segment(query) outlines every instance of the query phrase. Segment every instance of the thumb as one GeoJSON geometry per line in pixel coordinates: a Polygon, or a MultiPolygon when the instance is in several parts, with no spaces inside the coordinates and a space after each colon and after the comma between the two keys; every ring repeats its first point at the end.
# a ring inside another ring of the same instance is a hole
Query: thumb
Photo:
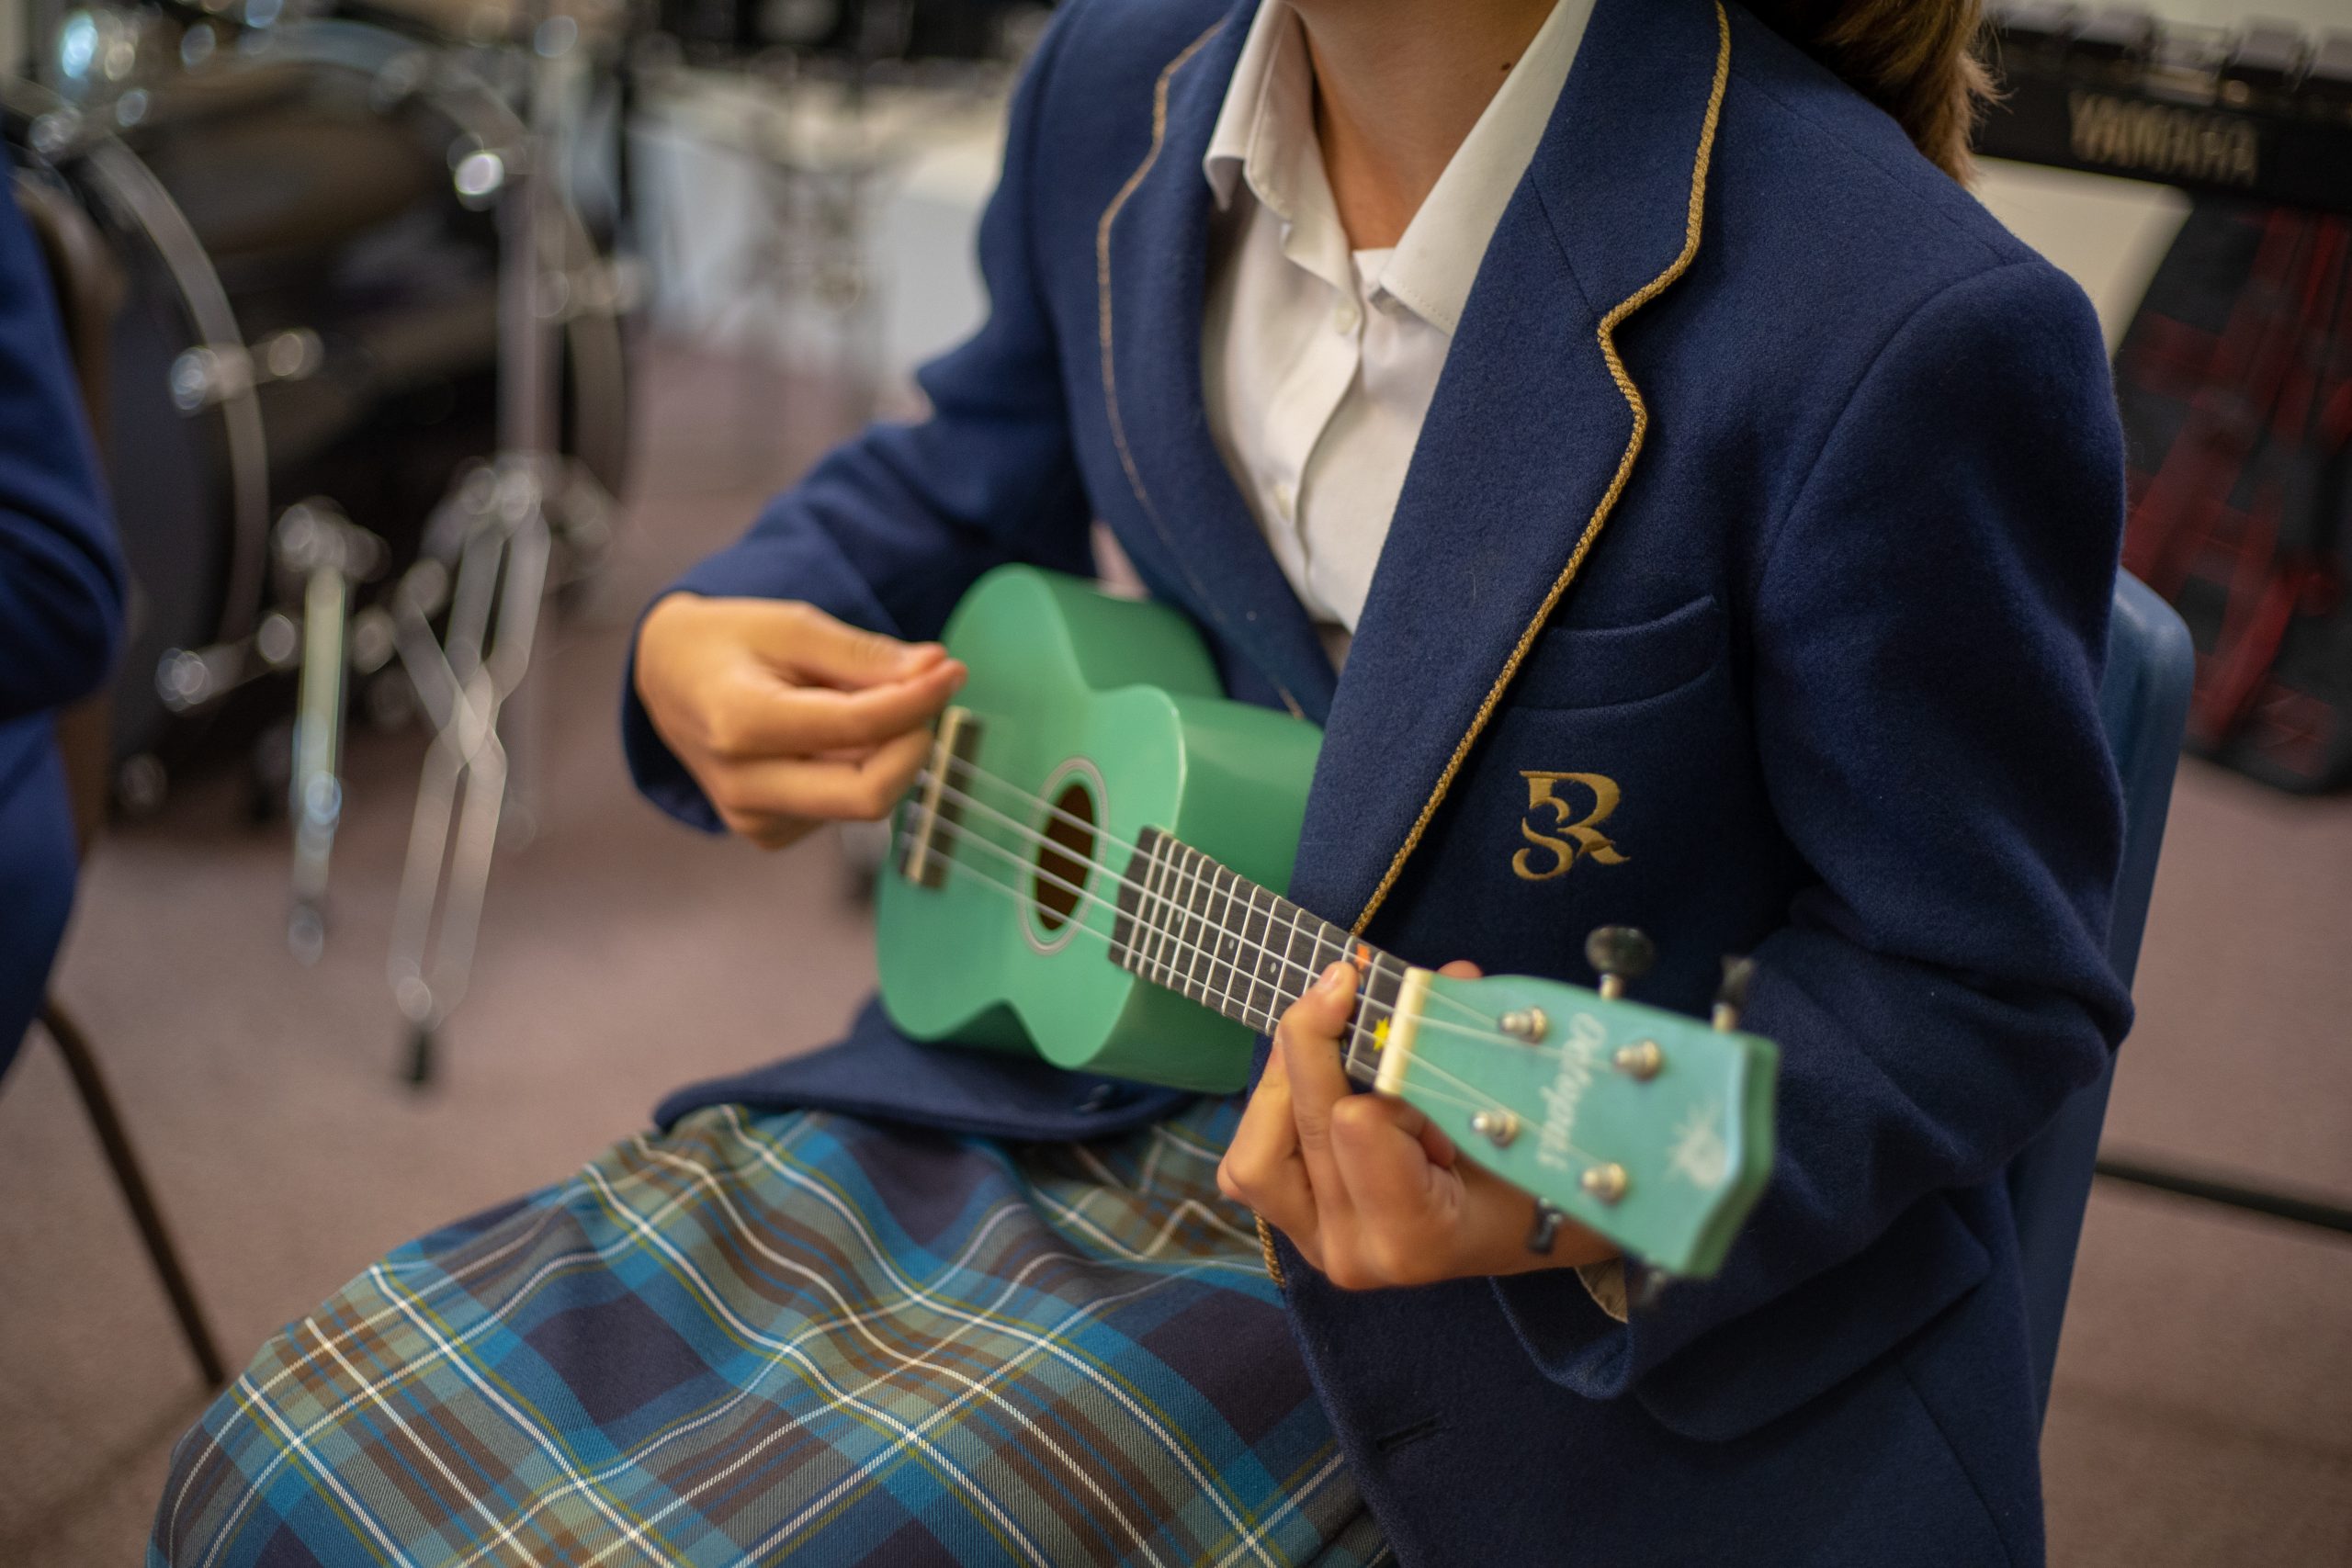
{"type": "Polygon", "coordinates": [[[778,606],[789,614],[775,626],[773,636],[761,638],[762,651],[799,682],[855,690],[911,678],[937,666],[946,656],[938,643],[915,644],[852,626],[809,604],[778,606]]]}

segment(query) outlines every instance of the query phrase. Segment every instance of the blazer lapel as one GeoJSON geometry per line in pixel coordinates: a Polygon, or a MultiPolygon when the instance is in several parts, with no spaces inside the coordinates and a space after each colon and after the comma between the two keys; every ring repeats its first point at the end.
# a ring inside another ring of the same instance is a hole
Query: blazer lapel
{"type": "Polygon", "coordinates": [[[1676,280],[1696,253],[1707,163],[1727,69],[1730,24],[1714,0],[1600,0],[1544,138],[1485,256],[1422,432],[1343,677],[1337,685],[1291,893],[1301,905],[1364,929],[1390,891],[1542,626],[1605,541],[1607,522],[1635,470],[1648,415],[1611,340],[1618,323],[1676,280]]]}
{"type": "Polygon", "coordinates": [[[1133,507],[1121,541],[1155,588],[1180,600],[1271,682],[1300,716],[1319,723],[1329,710],[1336,679],[1313,626],[1275,560],[1209,432],[1203,403],[1202,333],[1213,199],[1201,164],[1255,8],[1255,0],[1241,0],[1231,14],[1174,57],[1157,83],[1152,139],[1145,156],[1099,220],[1096,237],[1100,346],[1106,416],[1133,507]]]}

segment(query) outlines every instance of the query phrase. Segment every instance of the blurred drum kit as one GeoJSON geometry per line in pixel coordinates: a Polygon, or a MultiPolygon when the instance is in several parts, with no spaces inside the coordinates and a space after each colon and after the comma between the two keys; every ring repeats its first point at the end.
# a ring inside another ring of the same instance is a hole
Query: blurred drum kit
{"type": "Polygon", "coordinates": [[[628,327],[640,287],[631,255],[628,128],[641,82],[673,94],[693,66],[772,76],[781,57],[860,76],[882,62],[999,52],[1001,0],[35,0],[27,76],[0,79],[0,133],[47,206],[74,214],[103,271],[108,319],[98,436],[132,581],[129,645],[110,703],[115,801],[131,814],[156,810],[178,773],[243,751],[258,816],[288,810],[295,831],[288,945],[307,963],[322,951],[328,863],[342,809],[341,741],[348,713],[395,728],[421,711],[431,728],[394,928],[389,980],[410,1031],[409,1076],[430,1075],[435,1033],[464,991],[493,846],[530,833],[534,637],[557,591],[593,580],[605,555],[628,442],[628,327]]]}
{"type": "MultiPolygon", "coordinates": [[[[534,89],[565,87],[548,60],[512,38],[509,14],[415,0],[364,13],[287,15],[274,0],[243,0],[234,8],[75,9],[58,18],[38,83],[6,84],[5,130],[26,164],[76,201],[119,271],[102,444],[134,589],[132,643],[113,707],[118,799],[134,812],[157,805],[175,768],[237,712],[242,694],[302,665],[312,575],[332,557],[349,581],[351,671],[386,710],[407,704],[392,671],[392,602],[449,577],[458,561],[451,500],[480,487],[476,467],[503,449],[541,446],[575,462],[566,482],[616,486],[626,436],[622,272],[569,188],[528,199],[534,89]],[[532,208],[561,387],[551,432],[502,428],[501,389],[522,367],[502,366],[500,316],[507,206],[532,208]]],[[[603,38],[564,13],[538,27],[558,61],[594,54],[603,38]]]]}
{"type": "Polygon", "coordinates": [[[619,126],[613,81],[628,18],[617,4],[582,0],[550,10],[411,0],[290,12],[279,0],[205,0],[199,5],[81,7],[45,18],[34,79],[0,85],[0,119],[26,173],[73,205],[95,236],[113,294],[100,437],[132,585],[129,649],[112,702],[116,799],[133,812],[158,806],[174,769],[223,745],[251,741],[260,801],[284,792],[296,829],[289,944],[306,961],[321,950],[328,860],[342,809],[342,725],[353,703],[390,722],[422,706],[435,731],[418,801],[391,963],[394,993],[423,1041],[462,987],[487,868],[510,786],[499,709],[521,687],[548,593],[598,567],[626,446],[626,270],[614,257],[618,203],[594,199],[597,164],[617,186],[617,153],[599,158],[593,128],[619,126]]]}

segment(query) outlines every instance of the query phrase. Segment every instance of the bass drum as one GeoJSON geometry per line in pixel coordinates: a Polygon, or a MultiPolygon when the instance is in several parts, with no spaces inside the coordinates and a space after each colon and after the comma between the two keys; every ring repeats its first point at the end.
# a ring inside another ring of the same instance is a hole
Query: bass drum
{"type": "MultiPolygon", "coordinates": [[[[106,464],[133,587],[130,639],[114,703],[114,754],[147,771],[187,755],[215,715],[250,704],[189,703],[184,650],[200,650],[218,687],[285,664],[286,623],[254,641],[273,606],[300,603],[297,584],[277,582],[269,554],[272,522],[291,502],[322,496],[387,547],[374,595],[419,558],[427,523],[461,468],[497,450],[498,188],[523,130],[500,96],[450,58],[382,28],[334,21],[283,26],[254,46],[127,89],[104,105],[71,106],[19,86],[9,89],[8,132],[41,175],[63,185],[111,245],[125,285],[110,352],[106,464]]],[[[563,445],[610,492],[618,491],[626,436],[623,344],[616,310],[580,280],[602,275],[593,244],[568,221],[563,445]]]]}

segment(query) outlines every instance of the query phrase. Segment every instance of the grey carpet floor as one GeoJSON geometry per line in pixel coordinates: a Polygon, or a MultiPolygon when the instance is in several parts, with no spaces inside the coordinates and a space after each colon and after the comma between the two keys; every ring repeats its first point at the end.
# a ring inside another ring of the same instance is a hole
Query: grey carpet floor
{"type": "MultiPolygon", "coordinates": [[[[548,649],[545,818],[537,840],[499,860],[473,988],[447,1035],[444,1076],[422,1094],[395,1081],[401,1034],[384,984],[384,956],[421,743],[413,733],[356,739],[326,955],[306,970],[284,951],[284,835],[245,825],[234,779],[198,780],[153,819],[117,829],[94,860],[57,987],[92,1034],[232,1359],[404,1237],[559,1176],[607,1142],[639,1128],[663,1089],[827,1039],[871,982],[871,939],[831,839],[773,856],[677,830],[630,793],[613,736],[616,679],[633,610],[681,565],[729,537],[840,423],[821,395],[739,367],[662,352],[646,364],[638,487],[609,583],[548,649]]],[[[2053,1561],[2066,1568],[2352,1563],[2352,1243],[2106,1186],[2093,1195],[2044,1446],[2053,1561]]],[[[2143,1021],[2125,1054],[2109,1126],[2115,1145],[2352,1199],[2352,801],[2293,802],[2194,763],[2184,765],[2138,989],[2143,1021]]],[[[174,1442],[204,1399],[53,1049],[36,1038],[0,1089],[0,1565],[43,1568],[136,1562],[174,1442]]]]}

